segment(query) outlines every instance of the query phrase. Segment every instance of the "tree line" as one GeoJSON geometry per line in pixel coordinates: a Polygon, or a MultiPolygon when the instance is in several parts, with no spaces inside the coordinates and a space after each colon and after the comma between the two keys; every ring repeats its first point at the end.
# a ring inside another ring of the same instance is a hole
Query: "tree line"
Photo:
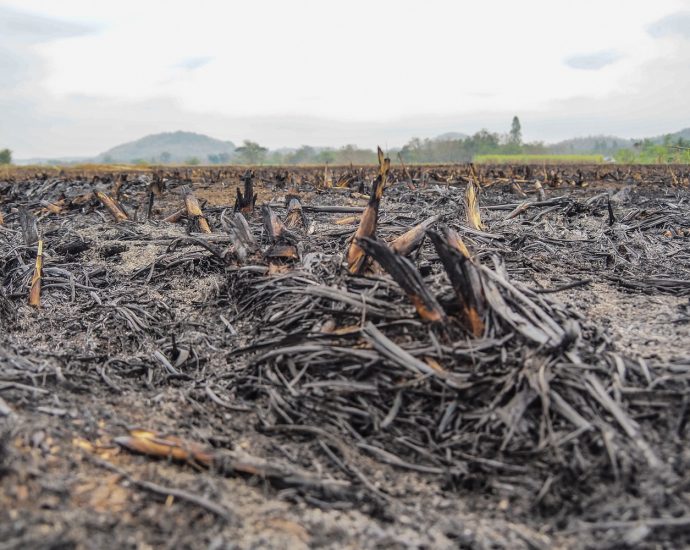
{"type": "MultiPolygon", "coordinates": [[[[405,162],[414,163],[446,163],[471,161],[474,155],[498,153],[512,154],[524,152],[537,153],[545,151],[545,147],[542,143],[522,144],[521,123],[516,115],[512,122],[510,132],[504,136],[483,129],[472,136],[458,139],[425,139],[413,138],[401,148],[389,150],[389,154],[400,154],[405,162]]],[[[376,153],[372,150],[360,148],[355,145],[349,145],[339,148],[320,148],[304,145],[295,150],[283,151],[271,151],[255,142],[246,139],[242,146],[236,149],[233,161],[243,164],[284,164],[288,165],[309,164],[367,164],[376,162],[376,153]]],[[[210,155],[208,161],[214,163],[210,155]]]]}
{"type": "MultiPolygon", "coordinates": [[[[439,163],[461,163],[470,162],[478,155],[536,155],[578,153],[599,153],[621,163],[690,163],[690,139],[666,135],[662,141],[647,139],[634,143],[628,140],[622,143],[614,138],[578,138],[553,145],[547,145],[539,141],[523,143],[521,122],[517,116],[513,116],[508,133],[501,134],[483,129],[470,136],[429,139],[412,138],[402,147],[389,150],[388,155],[400,155],[403,161],[410,164],[439,163]]],[[[206,158],[192,157],[186,159],[185,164],[191,165],[210,164],[246,164],[250,165],[267,164],[277,165],[370,164],[375,163],[377,158],[374,151],[349,144],[339,148],[321,148],[304,145],[297,149],[279,150],[272,151],[256,142],[245,140],[233,153],[208,154],[206,158]]],[[[142,159],[132,159],[131,164],[169,164],[172,160],[170,153],[164,152],[149,161],[142,159]]],[[[12,151],[3,148],[0,152],[0,164],[10,164],[12,160],[12,151]]],[[[103,162],[109,163],[112,159],[106,157],[103,162]]]]}
{"type": "Polygon", "coordinates": [[[674,140],[670,135],[666,135],[660,143],[647,139],[635,143],[632,149],[621,149],[614,154],[614,158],[617,162],[627,164],[635,163],[650,164],[677,163],[690,163],[690,139],[685,139],[682,137],[678,137],[674,140]]]}
{"type": "Polygon", "coordinates": [[[340,148],[320,148],[304,145],[295,150],[279,151],[270,151],[266,148],[253,141],[245,140],[242,145],[235,150],[234,161],[241,164],[279,164],[288,165],[321,164],[367,164],[374,163],[377,157],[374,151],[360,148],[355,145],[347,145],[340,148]]]}

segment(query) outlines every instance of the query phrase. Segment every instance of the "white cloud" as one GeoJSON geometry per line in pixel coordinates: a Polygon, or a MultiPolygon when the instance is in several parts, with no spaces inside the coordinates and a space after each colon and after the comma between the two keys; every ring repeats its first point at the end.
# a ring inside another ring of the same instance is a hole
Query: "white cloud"
{"type": "Polygon", "coordinates": [[[605,51],[595,52],[587,54],[583,54],[569,57],[565,60],[565,64],[571,68],[585,70],[598,70],[617,61],[622,57],[620,53],[612,50],[603,50],[605,51]]]}
{"type": "MultiPolygon", "coordinates": [[[[131,106],[164,105],[167,118],[192,123],[195,116],[207,123],[214,119],[236,125],[218,137],[234,139],[253,137],[271,145],[323,144],[326,137],[337,146],[365,133],[352,128],[372,128],[378,133],[364,146],[389,135],[398,141],[433,129],[473,131],[484,125],[491,127],[515,113],[522,115],[527,138],[567,137],[573,131],[589,133],[584,123],[606,118],[601,108],[624,96],[631,128],[635,126],[641,99],[648,97],[649,73],[659,79],[659,60],[674,67],[673,79],[687,81],[690,70],[672,62],[687,51],[677,33],[659,38],[648,31],[655,23],[680,11],[689,2],[676,0],[645,2],[540,0],[467,2],[445,1],[283,0],[170,2],[121,0],[117,2],[0,0],[0,4],[84,26],[98,27],[97,33],[53,39],[30,49],[44,67],[37,89],[32,86],[37,112],[81,120],[75,96],[92,97],[90,105],[103,104],[104,132],[110,120],[146,132],[139,120],[129,120],[125,105],[140,117],[142,109],[131,106]],[[581,71],[563,61],[590,52],[617,52],[616,63],[602,64],[597,70],[581,71]],[[291,121],[304,135],[282,128],[269,135],[270,125],[257,124],[261,135],[238,134],[238,127],[251,129],[250,119],[291,121]],[[579,115],[562,109],[577,105],[580,118],[561,135],[547,123],[579,115]],[[541,133],[530,131],[527,119],[534,120],[541,133]],[[276,136],[292,136],[289,142],[276,143],[276,136]],[[592,119],[581,118],[582,112],[592,112],[592,119]]],[[[170,123],[146,118],[150,131],[170,123]]],[[[656,89],[678,102],[675,93],[656,89]]]]}
{"type": "Polygon", "coordinates": [[[655,37],[662,37],[672,35],[677,35],[690,40],[690,10],[671,14],[649,25],[647,29],[650,34],[655,37]]]}

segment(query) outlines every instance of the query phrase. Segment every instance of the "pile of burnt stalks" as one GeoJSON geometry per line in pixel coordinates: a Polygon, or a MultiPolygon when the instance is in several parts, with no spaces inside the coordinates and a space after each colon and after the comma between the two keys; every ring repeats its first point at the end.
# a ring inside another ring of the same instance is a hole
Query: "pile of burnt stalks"
{"type": "MultiPolygon", "coordinates": [[[[516,487],[537,503],[555,507],[578,501],[572,494],[602,494],[600,484],[611,483],[637,497],[651,486],[660,509],[667,510],[683,495],[684,464],[681,446],[687,418],[687,365],[652,365],[617,354],[598,327],[569,308],[511,278],[500,255],[474,252],[437,213],[403,234],[384,240],[377,233],[380,200],[389,183],[390,162],[380,154],[379,170],[357,228],[345,246],[320,233],[305,215],[315,205],[303,205],[299,196],[287,194],[282,218],[271,205],[264,205],[258,222],[252,172],[243,175],[244,191],[238,190],[234,208],[207,208],[185,187],[176,209],[155,224],[185,222],[189,235],[171,240],[165,255],[132,276],[147,283],[182,260],[166,256],[187,245],[204,248],[186,260],[228,276],[221,300],[226,326],[235,328],[244,346],[227,354],[231,369],[222,375],[237,396],[256,404],[262,429],[279,437],[316,439],[323,453],[357,484],[362,480],[354,453],[400,468],[442,478],[454,487],[516,487]]],[[[9,198],[22,195],[25,208],[10,209],[4,221],[6,259],[1,264],[4,297],[0,303],[0,318],[6,319],[18,299],[42,308],[42,291],[96,294],[109,286],[103,270],[79,274],[77,259],[56,267],[49,262],[62,229],[54,225],[46,233],[43,216],[76,216],[84,211],[110,216],[125,235],[133,222],[155,219],[154,203],[163,195],[165,181],[142,177],[132,182],[120,179],[110,187],[53,180],[25,192],[18,183],[3,187],[9,198]]],[[[467,174],[465,208],[469,228],[483,230],[476,195],[482,178],[467,174]]],[[[120,307],[133,332],[162,332],[159,321],[144,325],[120,307]]]]}
{"type": "MultiPolygon", "coordinates": [[[[640,483],[642,479],[663,479],[667,488],[677,477],[664,455],[676,452],[660,445],[668,433],[674,433],[683,402],[687,379],[667,365],[647,365],[614,353],[598,328],[565,306],[511,279],[498,255],[480,261],[463,242],[459,234],[432,217],[389,243],[376,238],[378,205],[386,184],[387,160],[381,157],[380,173],[372,187],[370,201],[347,248],[342,254],[300,253],[300,239],[310,239],[294,213],[283,222],[268,209],[263,210],[270,244],[262,265],[246,265],[230,269],[225,294],[238,310],[232,322],[242,323],[248,345],[229,354],[229,361],[240,363],[234,384],[242,398],[258,402],[262,427],[268,431],[317,439],[322,449],[348,473],[348,455],[357,451],[396,467],[443,477],[456,486],[517,486],[529,493],[535,503],[564,502],[573,491],[596,491],[602,482],[640,483]]],[[[465,194],[468,225],[482,227],[472,181],[465,194]]]]}

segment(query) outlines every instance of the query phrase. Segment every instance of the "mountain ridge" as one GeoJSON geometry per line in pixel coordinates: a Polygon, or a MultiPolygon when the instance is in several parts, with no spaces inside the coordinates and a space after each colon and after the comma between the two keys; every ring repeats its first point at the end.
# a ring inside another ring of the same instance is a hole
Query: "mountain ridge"
{"type": "Polygon", "coordinates": [[[230,159],[236,148],[232,141],[224,141],[202,134],[179,130],[174,132],[166,132],[148,135],[136,140],[124,143],[111,148],[95,157],[95,162],[135,162],[139,161],[152,162],[184,162],[195,158],[202,163],[208,162],[210,155],[227,155],[227,160],[230,159]]]}
{"type": "MultiPolygon", "coordinates": [[[[237,146],[231,141],[224,141],[200,133],[177,130],[179,131],[150,134],[138,139],[117,145],[94,157],[77,156],[58,158],[46,158],[16,159],[16,164],[44,164],[99,163],[183,163],[195,160],[202,164],[229,163],[233,158],[237,146]]],[[[638,139],[624,138],[612,135],[596,135],[575,137],[547,144],[549,153],[562,154],[571,154],[594,153],[609,154],[618,149],[632,149],[638,142],[648,139],[655,143],[662,143],[668,135],[672,142],[679,138],[690,139],[690,127],[672,133],[638,139]]],[[[471,136],[461,132],[446,132],[430,139],[434,141],[442,141],[463,139],[471,136]]],[[[284,147],[273,150],[280,153],[297,152],[298,148],[284,147]]],[[[314,147],[315,150],[328,150],[334,148],[324,147],[314,147]]]]}

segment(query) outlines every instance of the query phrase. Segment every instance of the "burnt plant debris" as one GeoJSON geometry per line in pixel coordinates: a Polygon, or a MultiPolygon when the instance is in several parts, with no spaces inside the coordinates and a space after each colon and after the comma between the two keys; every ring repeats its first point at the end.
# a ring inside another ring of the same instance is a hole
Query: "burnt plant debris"
{"type": "MultiPolygon", "coordinates": [[[[214,502],[208,483],[235,475],[249,485],[264,482],[274,498],[329,510],[359,510],[374,521],[397,522],[399,514],[413,514],[420,497],[428,509],[416,519],[425,531],[448,519],[433,499],[457,499],[464,504],[468,545],[506,544],[522,525],[519,545],[615,543],[634,525],[637,541],[689,544],[687,425],[690,370],[688,299],[690,295],[690,200],[688,167],[567,166],[561,167],[481,166],[393,167],[381,152],[378,168],[167,170],[116,174],[69,171],[53,175],[19,170],[0,182],[0,434],[11,416],[13,439],[1,439],[0,489],[6,498],[29,470],[53,486],[80,462],[68,448],[74,440],[92,467],[114,472],[153,495],[172,495],[224,522],[242,521],[242,511],[214,502]],[[146,457],[127,454],[125,449],[164,459],[156,467],[189,473],[188,490],[146,478],[146,457]]],[[[438,535],[454,540],[450,527],[438,535]]]]}

